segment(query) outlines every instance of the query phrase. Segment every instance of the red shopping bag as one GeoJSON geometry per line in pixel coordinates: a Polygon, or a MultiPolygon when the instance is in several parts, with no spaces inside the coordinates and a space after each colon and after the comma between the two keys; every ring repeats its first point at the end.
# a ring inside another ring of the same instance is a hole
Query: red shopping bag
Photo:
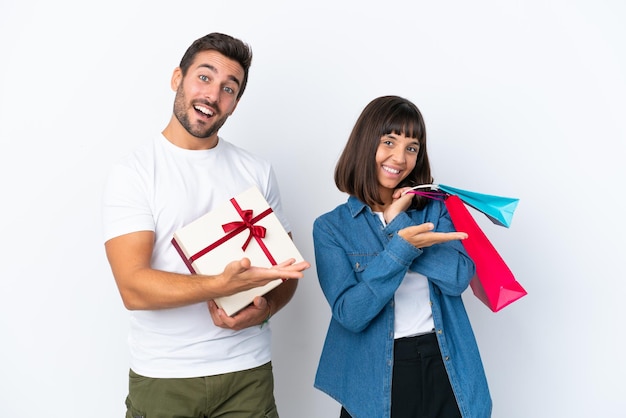
{"type": "Polygon", "coordinates": [[[455,195],[448,195],[444,201],[456,230],[468,233],[468,238],[461,241],[468,254],[474,262],[476,267],[476,276],[471,280],[470,285],[475,296],[479,299],[494,312],[496,312],[527,294],[524,288],[519,284],[502,258],[480,228],[460,198],[455,195]]]}

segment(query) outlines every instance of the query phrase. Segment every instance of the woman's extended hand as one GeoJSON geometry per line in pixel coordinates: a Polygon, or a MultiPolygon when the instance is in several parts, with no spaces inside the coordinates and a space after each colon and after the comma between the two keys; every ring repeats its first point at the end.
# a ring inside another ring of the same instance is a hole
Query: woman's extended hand
{"type": "Polygon", "coordinates": [[[463,240],[467,238],[468,234],[464,232],[431,232],[434,228],[434,224],[430,223],[426,223],[418,225],[412,226],[400,230],[397,234],[417,248],[422,248],[431,246],[437,244],[455,240],[463,240]]]}

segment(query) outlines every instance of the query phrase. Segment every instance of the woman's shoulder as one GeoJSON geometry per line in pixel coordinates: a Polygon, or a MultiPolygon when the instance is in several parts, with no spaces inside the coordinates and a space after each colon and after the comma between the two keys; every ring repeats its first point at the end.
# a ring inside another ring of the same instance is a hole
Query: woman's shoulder
{"type": "Polygon", "coordinates": [[[419,218],[423,222],[432,221],[442,216],[447,213],[447,210],[444,202],[439,200],[429,199],[424,207],[420,209],[416,209],[408,211],[410,215],[413,219],[419,218]]]}
{"type": "Polygon", "coordinates": [[[347,203],[343,203],[338,205],[334,208],[320,215],[316,218],[316,220],[325,219],[330,219],[341,215],[348,210],[347,207],[347,203]]]}
{"type": "Polygon", "coordinates": [[[431,212],[435,212],[439,213],[445,210],[445,204],[443,200],[435,199],[428,199],[428,201],[424,209],[431,212]]]}
{"type": "Polygon", "coordinates": [[[350,210],[348,205],[348,201],[338,205],[331,210],[320,215],[315,219],[314,224],[320,225],[321,224],[330,224],[343,223],[346,219],[352,218],[350,210]]]}

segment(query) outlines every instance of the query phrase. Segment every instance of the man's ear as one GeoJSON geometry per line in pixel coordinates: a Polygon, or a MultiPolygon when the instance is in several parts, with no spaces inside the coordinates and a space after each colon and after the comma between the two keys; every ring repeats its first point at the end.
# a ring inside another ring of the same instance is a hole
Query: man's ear
{"type": "Polygon", "coordinates": [[[230,111],[228,115],[229,116],[231,116],[234,112],[237,107],[238,103],[239,103],[239,99],[237,99],[233,107],[230,111]]]}
{"type": "Polygon", "coordinates": [[[171,87],[173,91],[177,91],[179,86],[182,81],[183,76],[182,75],[182,71],[180,67],[176,67],[173,72],[171,80],[171,87]]]}

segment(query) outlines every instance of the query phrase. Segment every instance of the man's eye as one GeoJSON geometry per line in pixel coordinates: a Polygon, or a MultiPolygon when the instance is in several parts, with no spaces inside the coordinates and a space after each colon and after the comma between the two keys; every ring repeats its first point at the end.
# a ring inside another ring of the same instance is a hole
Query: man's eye
{"type": "Polygon", "coordinates": [[[224,87],[224,91],[230,94],[234,94],[234,89],[233,89],[230,87],[224,87]]]}
{"type": "Polygon", "coordinates": [[[205,75],[201,75],[200,74],[199,79],[203,81],[207,81],[210,79],[205,75]]]}

